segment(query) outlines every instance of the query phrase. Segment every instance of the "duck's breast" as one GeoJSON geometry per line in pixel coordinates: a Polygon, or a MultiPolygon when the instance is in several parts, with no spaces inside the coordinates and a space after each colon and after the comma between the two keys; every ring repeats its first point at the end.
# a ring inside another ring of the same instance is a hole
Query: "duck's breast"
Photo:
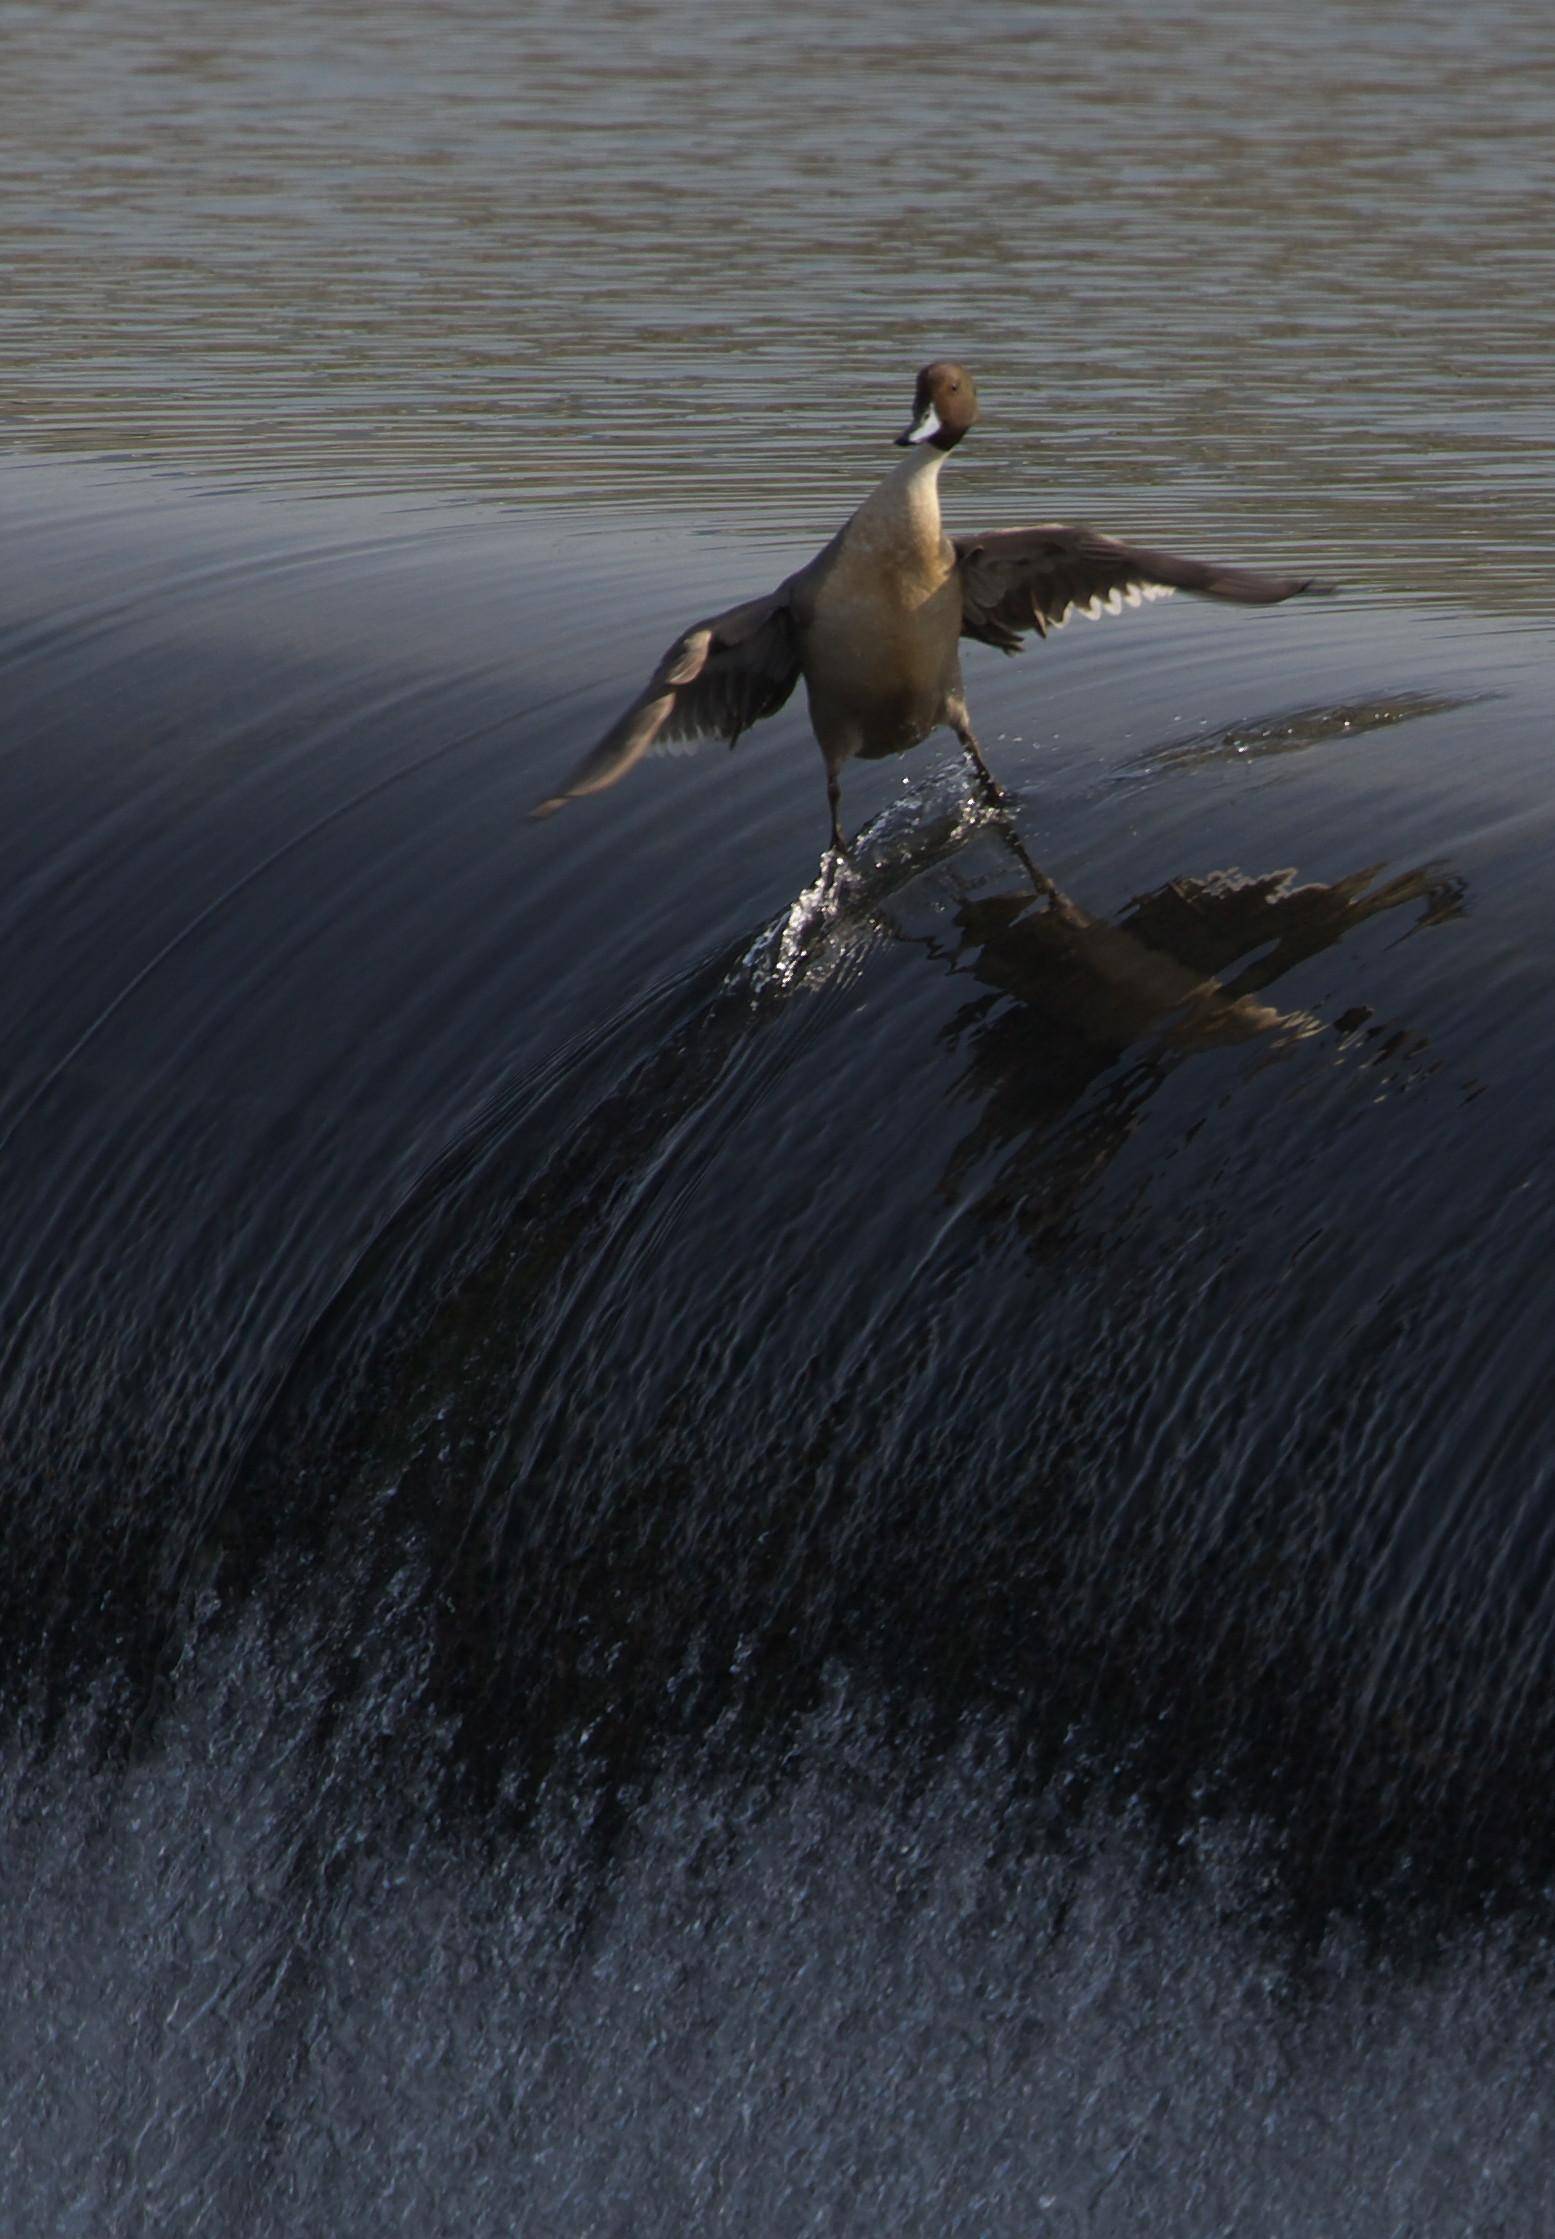
{"type": "Polygon", "coordinates": [[[947,701],[959,693],[962,598],[953,545],[939,537],[932,551],[866,533],[872,525],[861,516],[836,548],[814,586],[801,627],[801,654],[816,734],[829,754],[883,755],[913,745],[944,720],[947,701]]]}

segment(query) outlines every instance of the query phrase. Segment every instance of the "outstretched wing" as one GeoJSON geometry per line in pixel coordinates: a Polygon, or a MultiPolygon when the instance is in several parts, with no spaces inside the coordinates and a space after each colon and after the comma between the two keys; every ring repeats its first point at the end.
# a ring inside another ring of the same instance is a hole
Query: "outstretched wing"
{"type": "Polygon", "coordinates": [[[1044,635],[1076,613],[1092,618],[1180,590],[1245,604],[1271,604],[1300,593],[1327,589],[1309,578],[1277,576],[1250,569],[1186,559],[1160,551],[1127,545],[1084,528],[1048,524],[994,531],[954,538],[963,586],[963,634],[1014,653],[1028,630],[1044,635]]]}
{"type": "Polygon", "coordinates": [[[656,744],[723,736],[732,743],[750,726],[783,707],[800,675],[797,628],[791,597],[798,577],[790,577],[774,592],[692,625],[665,653],[645,688],[576,767],[560,792],[541,801],[531,813],[535,818],[551,814],[574,798],[600,791],[615,783],[656,744]]]}

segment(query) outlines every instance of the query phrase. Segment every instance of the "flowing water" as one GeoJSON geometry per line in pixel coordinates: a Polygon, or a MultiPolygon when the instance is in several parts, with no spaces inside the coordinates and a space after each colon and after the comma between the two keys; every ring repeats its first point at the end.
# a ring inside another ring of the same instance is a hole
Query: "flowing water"
{"type": "Polygon", "coordinates": [[[3,16],[0,519],[1,1268],[0,1901],[6,1957],[0,2224],[24,2233],[1513,2233],[1546,2228],[1555,1836],[1551,784],[1555,38],[1543,9],[1175,6],[812,9],[99,4],[3,16]],[[976,802],[951,740],[845,775],[853,860],[824,865],[825,787],[801,699],[738,748],[658,759],[549,824],[526,818],[688,618],[775,582],[888,466],[918,360],[952,348],[977,370],[986,417],[943,477],[952,525],[1050,517],[1341,579],[1341,597],[1251,613],[1174,601],[966,669],[1007,815],[976,802]]]}

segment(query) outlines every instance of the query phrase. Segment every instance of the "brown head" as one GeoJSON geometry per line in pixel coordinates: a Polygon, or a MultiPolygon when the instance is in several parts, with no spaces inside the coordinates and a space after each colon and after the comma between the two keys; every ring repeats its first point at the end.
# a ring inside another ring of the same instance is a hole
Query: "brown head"
{"type": "Polygon", "coordinates": [[[918,374],[913,407],[913,417],[907,429],[894,440],[900,447],[925,442],[942,451],[951,451],[980,416],[975,385],[969,371],[952,361],[937,361],[924,367],[918,374]]]}

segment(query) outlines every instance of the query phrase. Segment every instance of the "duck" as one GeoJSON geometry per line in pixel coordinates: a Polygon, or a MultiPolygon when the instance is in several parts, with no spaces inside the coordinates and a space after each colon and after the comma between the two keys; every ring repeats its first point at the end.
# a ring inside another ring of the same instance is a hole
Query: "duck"
{"type": "Polygon", "coordinates": [[[853,758],[871,760],[906,752],[944,726],[958,738],[985,798],[997,806],[1007,798],[982,754],[967,708],[959,647],[968,638],[1012,655],[1077,614],[1097,619],[1180,591],[1240,605],[1261,607],[1331,587],[1301,578],[1183,557],[1113,539],[1087,527],[1048,523],[950,536],[942,526],[938,480],[946,461],[981,417],[974,377],[958,362],[937,359],[917,372],[910,422],[893,441],[906,452],[819,553],[770,591],[691,624],[670,645],[642,689],[555,791],[529,812],[539,819],[616,784],[655,746],[707,738],[737,739],[785,706],[802,676],[826,775],[832,851],[847,854],[841,819],[841,772],[853,758]]]}

